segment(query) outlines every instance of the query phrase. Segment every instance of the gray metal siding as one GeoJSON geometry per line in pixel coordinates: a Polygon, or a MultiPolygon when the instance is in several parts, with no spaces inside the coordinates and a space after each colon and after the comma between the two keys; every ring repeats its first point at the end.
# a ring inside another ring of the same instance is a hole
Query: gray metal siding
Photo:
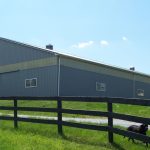
{"type": "MultiPolygon", "coordinates": [[[[0,64],[0,96],[57,96],[58,92],[58,63],[58,56],[55,52],[47,51],[43,49],[38,48],[15,42],[9,40],[5,40],[0,38],[0,57],[1,55],[0,64]],[[33,88],[25,88],[25,79],[30,79],[33,78],[37,78],[37,87],[33,88]]],[[[60,61],[61,65],[60,70],[60,96],[95,96],[126,97],[130,98],[134,96],[140,98],[150,98],[150,77],[147,75],[143,75],[138,73],[112,67],[102,64],[94,63],[71,57],[66,56],[60,54],[61,59],[60,61]],[[106,85],[106,91],[96,91],[96,82],[105,83],[106,85]],[[137,96],[137,89],[141,89],[144,90],[144,97],[137,96]]]]}
{"type": "Polygon", "coordinates": [[[57,66],[49,66],[51,67],[47,67],[32,69],[24,70],[16,72],[0,74],[0,96],[57,96],[57,66]],[[33,78],[37,78],[37,87],[29,88],[25,88],[25,79],[30,79],[33,78]]]}
{"type": "MultiPolygon", "coordinates": [[[[133,97],[133,87],[134,85],[133,80],[126,79],[102,74],[76,69],[69,67],[61,66],[61,71],[60,94],[62,96],[101,96],[120,97],[125,97],[129,98],[133,97]],[[96,82],[99,82],[106,83],[106,91],[104,92],[100,91],[96,91],[96,82]]],[[[141,98],[150,98],[150,92],[148,92],[150,88],[150,84],[147,84],[139,82],[135,82],[135,89],[139,88],[143,88],[144,89],[146,93],[144,97],[141,98]]]]}
{"type": "Polygon", "coordinates": [[[70,58],[66,56],[67,57],[63,56],[65,57],[61,57],[61,65],[68,67],[85,71],[94,72],[94,73],[103,74],[110,76],[119,77],[117,78],[122,78],[130,80],[134,80],[132,79],[134,78],[138,81],[146,83],[149,83],[150,85],[150,76],[139,73],[134,71],[126,70],[110,66],[98,63],[88,61],[80,59],[74,58],[70,58]]]}
{"type": "Polygon", "coordinates": [[[136,80],[135,85],[135,94],[137,98],[141,98],[141,97],[137,95],[137,90],[139,89],[144,90],[144,98],[149,99],[150,99],[150,84],[146,83],[148,84],[141,82],[137,82],[136,80]]]}
{"type": "Polygon", "coordinates": [[[0,39],[0,54],[1,58],[0,61],[0,65],[4,65],[17,63],[20,62],[33,60],[43,58],[54,56],[54,53],[38,50],[34,48],[25,46],[23,45],[16,44],[12,42],[10,42],[3,40],[0,39]]]}

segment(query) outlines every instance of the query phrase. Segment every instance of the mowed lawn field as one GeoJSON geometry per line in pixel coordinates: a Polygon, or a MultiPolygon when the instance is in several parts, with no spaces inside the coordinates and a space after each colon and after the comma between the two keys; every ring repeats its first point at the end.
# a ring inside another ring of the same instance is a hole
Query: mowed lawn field
{"type": "MultiPolygon", "coordinates": [[[[113,104],[113,112],[117,112],[117,113],[133,115],[138,116],[149,118],[150,116],[150,107],[148,106],[138,106],[122,104],[113,104]]],[[[88,110],[107,111],[107,104],[105,103],[101,103],[83,102],[65,102],[65,100],[62,104],[63,109],[64,108],[73,109],[88,110]]],[[[28,100],[24,101],[20,100],[19,102],[18,100],[18,106],[23,107],[34,107],[51,108],[56,108],[57,106],[57,105],[56,101],[32,101],[28,100]]],[[[52,113],[38,112],[28,112],[20,111],[19,114],[24,114],[39,115],[54,116],[58,115],[56,113],[52,113]]],[[[13,101],[7,100],[0,101],[0,106],[13,106],[13,101]]],[[[12,113],[12,111],[1,111],[0,109],[0,112],[5,114],[12,113]]],[[[79,117],[82,115],[70,115],[64,114],[64,116],[79,117]]],[[[81,116],[84,117],[92,117],[90,116],[81,116]]]]}
{"type": "Polygon", "coordinates": [[[115,143],[111,145],[108,142],[107,136],[107,132],[97,131],[91,131],[83,129],[78,129],[67,127],[63,127],[64,135],[62,136],[58,135],[57,130],[57,126],[51,125],[34,124],[30,123],[19,123],[19,128],[14,130],[12,122],[5,121],[1,121],[0,126],[0,149],[3,150],[141,150],[150,149],[150,147],[146,148],[145,144],[137,140],[135,144],[130,141],[128,141],[128,139],[118,135],[114,135],[114,139],[115,143]]]}
{"type": "MultiPolygon", "coordinates": [[[[126,138],[123,138],[123,136],[115,135],[114,133],[114,144],[112,145],[108,143],[108,137],[107,132],[86,130],[68,127],[63,127],[63,131],[64,135],[62,136],[58,135],[57,129],[57,125],[47,125],[41,124],[25,123],[19,122],[19,129],[14,129],[13,125],[13,121],[6,121],[0,120],[0,150],[139,150],[150,149],[150,145],[147,149],[144,143],[137,141],[133,143],[126,138]]],[[[145,117],[149,118],[150,107],[139,106],[125,105],[115,104],[112,109],[116,112],[129,114],[137,116],[145,117]]],[[[63,102],[63,108],[79,109],[86,110],[94,110],[107,111],[107,105],[103,103],[90,103],[82,102],[84,103],[78,102],[63,102]]],[[[52,108],[56,108],[57,104],[55,101],[19,101],[18,104],[20,106],[41,107],[52,108]]],[[[57,114],[53,113],[23,112],[19,112],[19,114],[39,115],[50,116],[57,116],[57,114]]],[[[0,106],[13,106],[13,101],[0,101],[0,106]]],[[[94,118],[91,116],[71,115],[63,114],[63,116],[68,117],[83,117],[94,118]]],[[[10,114],[14,112],[10,111],[0,111],[1,113],[6,114],[10,114]]],[[[150,133],[147,134],[150,135],[150,133]]]]}

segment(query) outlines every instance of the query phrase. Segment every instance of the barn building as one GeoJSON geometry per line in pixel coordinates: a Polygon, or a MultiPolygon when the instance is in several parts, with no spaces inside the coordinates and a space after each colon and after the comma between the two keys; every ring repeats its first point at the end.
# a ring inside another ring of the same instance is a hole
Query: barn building
{"type": "Polygon", "coordinates": [[[150,98],[150,76],[148,75],[131,70],[123,69],[116,67],[79,58],[59,53],[53,50],[53,46],[48,44],[46,48],[41,48],[18,42],[4,38],[0,38],[0,96],[98,96],[121,97],[125,97],[130,98],[134,97],[141,98],[150,98]]]}

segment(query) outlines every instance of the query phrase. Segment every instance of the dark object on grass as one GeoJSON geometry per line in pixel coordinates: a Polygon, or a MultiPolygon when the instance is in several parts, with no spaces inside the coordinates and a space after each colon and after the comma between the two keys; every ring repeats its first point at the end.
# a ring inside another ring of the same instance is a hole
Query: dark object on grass
{"type": "MultiPolygon", "coordinates": [[[[146,133],[148,130],[148,125],[144,124],[139,125],[141,126],[136,125],[132,125],[127,128],[127,130],[133,132],[141,134],[146,135],[146,133]]],[[[134,139],[129,137],[128,140],[132,139],[133,142],[135,142],[134,139]]],[[[148,142],[146,142],[146,146],[148,146],[148,142]]]]}

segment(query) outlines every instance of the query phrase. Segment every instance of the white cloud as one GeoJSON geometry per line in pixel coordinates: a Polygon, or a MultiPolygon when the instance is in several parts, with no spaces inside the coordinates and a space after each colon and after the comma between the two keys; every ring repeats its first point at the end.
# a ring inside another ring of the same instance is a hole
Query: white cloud
{"type": "Polygon", "coordinates": [[[109,42],[105,40],[101,40],[100,43],[101,46],[103,47],[107,47],[109,44],[109,42]]]}
{"type": "Polygon", "coordinates": [[[127,41],[129,39],[127,37],[123,36],[122,39],[123,41],[127,41]]]}
{"type": "Polygon", "coordinates": [[[89,41],[87,42],[82,42],[72,46],[74,48],[79,48],[79,49],[91,46],[91,44],[92,46],[94,42],[93,41],[89,41]]]}

